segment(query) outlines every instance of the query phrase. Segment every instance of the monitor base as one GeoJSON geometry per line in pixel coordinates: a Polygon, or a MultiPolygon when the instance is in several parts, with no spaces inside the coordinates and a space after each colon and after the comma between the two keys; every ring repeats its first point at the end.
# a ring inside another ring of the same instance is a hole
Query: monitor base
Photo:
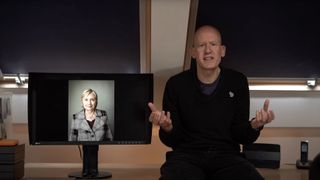
{"type": "Polygon", "coordinates": [[[100,172],[92,174],[88,174],[80,172],[72,172],[74,173],[70,173],[68,176],[73,178],[80,179],[100,179],[111,178],[112,176],[112,174],[108,172],[100,172]]]}
{"type": "Polygon", "coordinates": [[[82,171],[78,172],[74,172],[69,174],[68,176],[73,178],[80,179],[103,179],[112,177],[112,174],[108,172],[103,172],[98,170],[98,153],[99,145],[84,145],[82,146],[83,152],[83,164],[82,171]]]}

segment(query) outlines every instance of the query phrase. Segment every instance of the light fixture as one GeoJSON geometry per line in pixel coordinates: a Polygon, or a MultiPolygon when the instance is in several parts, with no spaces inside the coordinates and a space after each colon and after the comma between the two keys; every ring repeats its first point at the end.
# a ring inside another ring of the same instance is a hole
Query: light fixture
{"type": "Polygon", "coordinates": [[[277,78],[273,79],[253,78],[249,78],[249,89],[252,91],[320,91],[320,87],[318,86],[317,85],[317,78],[308,78],[310,79],[302,78],[277,78]]]}
{"type": "Polygon", "coordinates": [[[310,88],[315,88],[317,85],[317,78],[313,78],[315,79],[311,79],[307,80],[307,86],[310,88]]]}
{"type": "Polygon", "coordinates": [[[293,84],[292,85],[288,84],[283,85],[279,84],[268,84],[264,85],[249,85],[249,89],[253,91],[309,91],[313,90],[317,91],[320,89],[314,88],[310,89],[309,87],[305,85],[301,85],[293,84]]]}
{"type": "Polygon", "coordinates": [[[26,74],[3,74],[3,79],[5,83],[8,83],[13,82],[18,86],[24,86],[28,81],[28,75],[26,74]]]}
{"type": "Polygon", "coordinates": [[[21,85],[25,84],[24,83],[21,78],[19,73],[18,75],[17,73],[17,77],[15,79],[16,84],[21,85]]]}

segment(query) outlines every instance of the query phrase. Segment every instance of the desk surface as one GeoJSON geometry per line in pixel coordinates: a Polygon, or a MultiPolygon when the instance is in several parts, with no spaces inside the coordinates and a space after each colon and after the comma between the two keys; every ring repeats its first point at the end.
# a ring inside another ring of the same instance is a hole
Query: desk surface
{"type": "MultiPolygon", "coordinates": [[[[25,176],[24,180],[69,180],[74,178],[68,178],[68,174],[74,172],[81,170],[78,168],[45,168],[25,167],[25,176]]],[[[112,173],[112,177],[107,179],[114,180],[155,180],[159,178],[159,168],[112,168],[108,169],[108,172],[112,173]]],[[[264,176],[266,180],[308,180],[308,170],[303,170],[290,167],[289,168],[285,167],[280,169],[258,169],[259,172],[264,176]]],[[[107,170],[103,168],[99,171],[104,171],[107,170]]]]}
{"type": "MultiPolygon", "coordinates": [[[[73,178],[68,178],[68,174],[74,172],[81,171],[80,169],[74,168],[26,168],[25,171],[25,180],[62,180],[67,179],[65,180],[75,179],[73,178]]],[[[141,168],[137,169],[131,168],[114,168],[106,170],[112,174],[112,177],[106,179],[115,180],[129,180],[127,179],[134,180],[153,180],[158,179],[159,175],[159,169],[151,168],[141,168]]],[[[101,169],[100,171],[106,171],[105,169],[101,169]]]]}

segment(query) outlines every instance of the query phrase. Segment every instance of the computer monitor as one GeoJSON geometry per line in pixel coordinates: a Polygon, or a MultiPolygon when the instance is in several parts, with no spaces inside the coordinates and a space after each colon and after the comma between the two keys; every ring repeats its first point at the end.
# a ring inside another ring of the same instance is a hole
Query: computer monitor
{"type": "Polygon", "coordinates": [[[83,168],[82,172],[68,175],[70,176],[90,178],[111,177],[110,173],[98,172],[98,151],[99,145],[120,144],[151,144],[152,125],[148,120],[150,112],[147,103],[153,101],[153,74],[129,74],[77,73],[29,73],[28,92],[28,117],[29,139],[31,145],[82,145],[84,155],[83,160],[83,168]]]}

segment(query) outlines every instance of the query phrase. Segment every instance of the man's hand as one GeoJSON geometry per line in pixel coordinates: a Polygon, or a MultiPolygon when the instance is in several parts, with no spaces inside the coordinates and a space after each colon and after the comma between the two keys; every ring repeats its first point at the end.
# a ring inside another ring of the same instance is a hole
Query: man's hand
{"type": "Polygon", "coordinates": [[[172,122],[170,118],[170,112],[165,113],[164,111],[159,111],[154,104],[150,102],[148,105],[152,112],[151,113],[149,117],[149,121],[156,125],[159,125],[164,131],[169,132],[172,130],[173,126],[172,127],[172,122]]]}
{"type": "Polygon", "coordinates": [[[270,123],[273,119],[274,121],[275,116],[273,111],[272,110],[268,110],[269,108],[269,104],[270,102],[267,98],[265,101],[262,109],[256,111],[256,116],[251,122],[251,127],[254,129],[256,129],[261,127],[268,123],[270,123]]]}

